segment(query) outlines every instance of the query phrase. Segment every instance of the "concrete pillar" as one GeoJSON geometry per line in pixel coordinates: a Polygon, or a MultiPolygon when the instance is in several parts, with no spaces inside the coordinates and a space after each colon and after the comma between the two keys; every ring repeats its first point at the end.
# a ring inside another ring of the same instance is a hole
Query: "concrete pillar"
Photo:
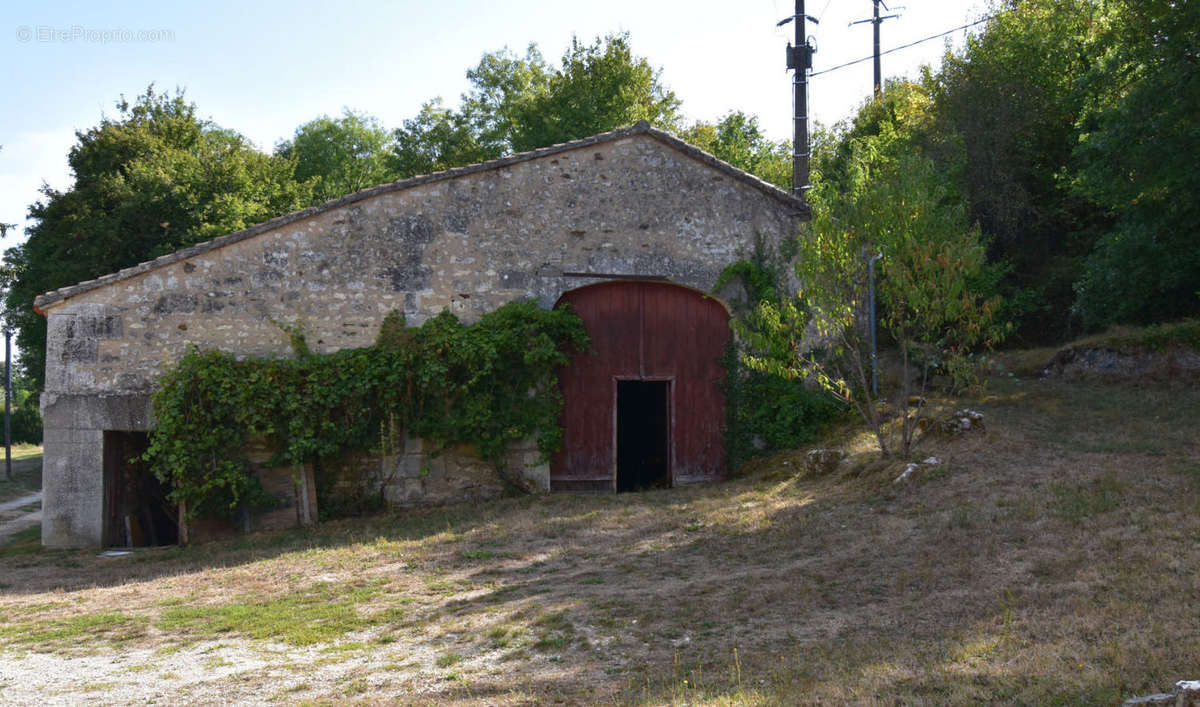
{"type": "Polygon", "coordinates": [[[149,430],[151,421],[149,396],[143,393],[116,395],[61,395],[46,391],[41,398],[44,426],[42,542],[47,547],[101,547],[103,540],[104,486],[104,430],[141,431],[149,430]]]}

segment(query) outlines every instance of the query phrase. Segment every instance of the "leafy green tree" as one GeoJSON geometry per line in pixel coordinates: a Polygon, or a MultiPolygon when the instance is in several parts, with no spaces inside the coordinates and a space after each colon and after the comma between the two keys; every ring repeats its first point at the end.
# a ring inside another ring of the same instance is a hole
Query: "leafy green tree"
{"type": "Polygon", "coordinates": [[[678,126],[680,100],[661,83],[660,72],[652,67],[646,59],[632,55],[628,33],[599,38],[591,45],[582,44],[575,37],[564,54],[561,66],[550,74],[544,85],[532,84],[530,93],[514,102],[514,129],[511,139],[513,149],[518,152],[589,136],[644,120],[665,129],[674,129],[678,126]]]}
{"type": "Polygon", "coordinates": [[[825,185],[829,193],[850,193],[862,187],[863,171],[871,156],[885,150],[889,161],[906,152],[917,152],[935,159],[936,167],[945,175],[947,184],[956,186],[956,194],[961,193],[963,151],[958,141],[943,138],[937,128],[933,99],[928,82],[889,81],[881,97],[865,101],[851,118],[829,129],[818,126],[813,135],[812,159],[813,183],[825,185]]]}
{"type": "Polygon", "coordinates": [[[522,57],[506,49],[484,54],[477,65],[466,73],[473,88],[462,99],[462,114],[469,122],[481,145],[497,155],[518,151],[513,138],[521,129],[520,122],[524,106],[532,101],[535,96],[546,91],[555,69],[545,59],[535,44],[530,44],[522,57]]]}
{"type": "Polygon", "coordinates": [[[763,134],[756,117],[739,111],[729,113],[716,123],[697,122],[682,132],[679,137],[729,163],[781,188],[789,190],[792,186],[792,150],[790,141],[772,141],[763,134]]]}
{"type": "Polygon", "coordinates": [[[559,67],[549,66],[534,44],[520,57],[507,50],[485,54],[477,66],[466,74],[474,87],[462,97],[459,110],[447,109],[439,98],[425,104],[417,116],[395,131],[390,165],[400,177],[464,165],[584,137],[645,120],[670,130],[678,127],[680,100],[662,84],[659,73],[644,58],[633,55],[627,33],[603,37],[588,46],[574,38],[559,67]]]}
{"type": "Polygon", "coordinates": [[[299,127],[291,140],[280,142],[276,147],[276,154],[286,159],[295,161],[295,179],[300,182],[311,182],[314,203],[319,203],[389,181],[393,178],[386,159],[390,134],[373,117],[346,109],[340,118],[322,116],[299,127]]]}
{"type": "Polygon", "coordinates": [[[39,396],[28,377],[18,370],[14,370],[12,378],[13,396],[11,410],[11,438],[13,443],[25,443],[37,445],[42,444],[43,426],[38,403],[39,396]]]}
{"type": "Polygon", "coordinates": [[[1108,20],[1103,3],[1093,0],[1015,0],[1002,3],[1000,12],[979,36],[970,38],[961,52],[948,55],[931,83],[938,132],[959,142],[964,153],[960,178],[970,205],[969,216],[989,239],[989,259],[1012,265],[999,286],[1020,312],[1020,336],[1031,341],[1057,340],[1070,334],[1069,308],[1084,259],[1111,219],[1071,187],[1068,177],[1077,122],[1088,99],[1078,83],[1097,57],[1096,30],[1108,20]]]}
{"type": "Polygon", "coordinates": [[[17,326],[22,367],[39,390],[44,382],[46,322],[31,309],[37,295],[124,268],[212,237],[229,233],[309,204],[309,192],[293,180],[294,162],[258,152],[244,137],[196,116],[196,108],[181,95],[156,94],[151,87],[131,104],[123,98],[117,104],[118,116],[103,118],[98,126],[78,133],[68,159],[75,181],[65,192],[43,187],[43,199],[30,207],[29,214],[35,223],[27,229],[29,240],[5,252],[6,268],[2,273],[7,323],[17,326]]]}
{"type": "Polygon", "coordinates": [[[439,97],[423,105],[417,116],[404,122],[403,126],[394,132],[388,160],[389,169],[398,177],[402,178],[435,172],[497,158],[504,154],[504,146],[486,141],[466,113],[456,112],[445,107],[439,97]]]}
{"type": "MultiPolygon", "coordinates": [[[[996,319],[999,298],[979,292],[975,284],[986,266],[986,253],[978,229],[969,224],[966,203],[914,142],[915,129],[904,121],[924,121],[919,101],[893,103],[898,118],[878,121],[873,136],[849,125],[826,136],[820,147],[826,154],[815,162],[837,174],[815,172],[809,200],[814,214],[799,240],[795,271],[801,286],[796,299],[761,303],[742,331],[751,348],[746,363],[763,370],[783,375],[809,377],[835,396],[851,402],[875,433],[881,453],[908,456],[915,445],[921,408],[908,412],[905,405],[911,393],[923,393],[932,372],[942,371],[961,383],[970,381],[972,352],[996,344],[1006,330],[996,319]],[[894,425],[870,385],[870,357],[863,317],[868,299],[868,262],[880,253],[877,283],[881,330],[897,345],[904,368],[898,390],[882,391],[898,410],[900,421],[894,425]]],[[[867,105],[863,112],[879,111],[880,106],[867,105]]]]}
{"type": "Polygon", "coordinates": [[[1200,313],[1200,237],[1196,236],[1200,215],[1200,178],[1194,160],[1200,152],[1200,133],[1194,124],[1200,108],[1200,3],[1174,0],[1124,0],[1113,3],[1113,14],[1103,26],[1098,43],[1101,56],[1082,79],[1081,89],[1093,97],[1080,120],[1080,135],[1074,151],[1076,162],[1074,189],[1115,217],[1117,226],[1099,240],[1076,287],[1075,309],[1092,329],[1115,322],[1148,323],[1200,313]]]}

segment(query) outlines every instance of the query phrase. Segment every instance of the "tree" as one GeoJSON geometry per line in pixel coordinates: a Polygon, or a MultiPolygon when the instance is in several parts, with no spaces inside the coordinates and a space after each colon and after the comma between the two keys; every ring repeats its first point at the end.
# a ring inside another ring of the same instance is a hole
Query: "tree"
{"type": "Polygon", "coordinates": [[[662,83],[658,72],[643,58],[633,55],[627,34],[608,35],[587,46],[573,39],[558,68],[548,65],[534,44],[520,58],[507,50],[485,54],[476,67],[466,73],[474,88],[462,97],[458,111],[445,107],[440,98],[426,103],[416,117],[407,121],[394,134],[390,167],[401,177],[463,165],[585,137],[645,120],[670,130],[678,126],[680,101],[662,83]]]}
{"type": "Polygon", "coordinates": [[[546,92],[554,69],[547,63],[536,44],[529,44],[523,56],[518,56],[506,49],[484,54],[478,64],[467,72],[467,77],[474,88],[462,99],[462,115],[470,124],[479,142],[485,149],[498,155],[518,151],[514,137],[519,132],[523,104],[529,103],[537,94],[546,92]]]}
{"type": "Polygon", "coordinates": [[[598,38],[592,45],[583,45],[575,37],[563,57],[561,66],[548,75],[544,85],[531,84],[529,94],[514,101],[514,128],[511,140],[514,151],[520,152],[588,136],[645,120],[664,129],[673,129],[678,125],[680,101],[661,83],[659,71],[654,69],[645,58],[633,56],[627,33],[598,38]]]}
{"type": "Polygon", "coordinates": [[[733,165],[783,189],[792,189],[792,147],[790,141],[771,141],[762,133],[757,117],[737,111],[729,113],[716,123],[697,122],[681,133],[680,137],[690,143],[733,165]]]}
{"type": "Polygon", "coordinates": [[[282,158],[295,161],[295,179],[300,182],[311,182],[314,203],[320,203],[389,181],[393,178],[386,160],[389,134],[374,117],[345,109],[341,118],[320,117],[300,126],[291,140],[280,142],[274,151],[282,158]]]}
{"type": "Polygon", "coordinates": [[[117,118],[103,117],[98,126],[78,133],[68,158],[75,180],[66,192],[43,186],[43,198],[28,210],[35,223],[27,229],[29,240],[5,252],[7,269],[2,273],[7,323],[17,326],[22,368],[40,391],[44,383],[46,321],[32,310],[33,299],[42,293],[118,270],[195,243],[242,228],[307,205],[309,193],[292,178],[295,162],[259,153],[244,137],[197,117],[195,105],[185,101],[181,92],[156,94],[151,86],[132,103],[120,99],[117,118]]]}
{"type": "Polygon", "coordinates": [[[1095,0],[1007,0],[979,36],[969,38],[962,52],[947,55],[939,72],[930,81],[938,132],[959,142],[964,153],[961,180],[969,205],[969,216],[989,239],[990,261],[1012,265],[999,286],[1018,311],[1021,336],[1030,341],[1053,341],[1070,334],[1069,310],[1084,259],[1101,233],[1108,229],[1112,220],[1070,185],[1069,173],[1077,122],[1089,97],[1079,89],[1079,81],[1096,59],[1096,30],[1107,21],[1103,5],[1095,0]]]}
{"type": "Polygon", "coordinates": [[[969,225],[965,201],[915,144],[916,125],[927,119],[920,102],[894,101],[890,110],[870,103],[861,112],[881,116],[895,110],[893,119],[877,119],[875,134],[864,133],[865,119],[839,129],[817,145],[822,152],[809,197],[814,216],[799,238],[795,269],[801,288],[795,299],[762,303],[741,330],[750,347],[746,363],[765,371],[812,378],[821,388],[851,403],[871,427],[884,457],[895,451],[907,458],[915,443],[922,408],[909,412],[906,405],[911,392],[923,393],[932,372],[940,370],[960,382],[969,381],[971,352],[996,344],[1006,329],[996,321],[999,300],[980,293],[975,285],[986,264],[985,248],[977,228],[969,225]],[[868,301],[868,262],[880,252],[877,288],[881,328],[898,348],[903,370],[898,390],[884,391],[901,418],[896,430],[870,384],[870,357],[863,317],[868,301]]]}
{"type": "Polygon", "coordinates": [[[388,157],[388,164],[392,173],[402,178],[435,172],[497,158],[505,153],[502,144],[490,143],[482,136],[466,113],[457,113],[445,107],[439,98],[424,104],[416,117],[405,121],[402,127],[393,132],[393,140],[388,157]]]}
{"type": "Polygon", "coordinates": [[[1101,27],[1099,58],[1081,80],[1081,88],[1094,97],[1079,120],[1079,138],[1075,147],[1074,191],[1093,201],[1116,219],[1115,227],[1098,241],[1076,286],[1075,310],[1091,329],[1117,322],[1148,323],[1200,313],[1200,243],[1196,225],[1200,220],[1200,178],[1195,167],[1195,156],[1200,153],[1200,133],[1193,125],[1200,106],[1200,3],[1174,0],[1125,0],[1116,3],[1113,17],[1101,27]]]}
{"type": "Polygon", "coordinates": [[[31,381],[19,371],[14,370],[12,377],[13,398],[11,408],[11,439],[13,443],[24,443],[38,445],[42,444],[43,424],[38,405],[38,398],[37,391],[33,389],[31,381]]]}

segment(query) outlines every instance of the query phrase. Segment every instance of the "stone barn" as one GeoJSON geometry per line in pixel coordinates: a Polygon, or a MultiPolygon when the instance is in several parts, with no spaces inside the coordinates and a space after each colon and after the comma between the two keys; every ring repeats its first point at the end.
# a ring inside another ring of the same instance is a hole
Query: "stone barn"
{"type": "MultiPolygon", "coordinates": [[[[760,251],[772,254],[808,214],[803,201],[644,123],[628,128],[489,162],[374,187],[37,298],[35,308],[48,319],[43,488],[43,543],[54,547],[170,543],[176,538],[153,476],[133,462],[154,422],[149,397],[158,377],[191,345],[247,355],[289,355],[289,337],[278,324],[302,324],[314,352],[371,345],[386,314],[397,309],[414,325],[446,309],[469,321],[512,300],[531,299],[548,308],[569,301],[586,324],[595,351],[575,357],[563,375],[565,449],[549,464],[536,464],[532,448],[512,450],[531,486],[546,490],[619,491],[647,485],[680,485],[724,477],[722,370],[717,360],[730,336],[724,293],[711,293],[725,266],[760,251]]],[[[408,440],[401,453],[370,461],[385,471],[387,499],[400,506],[492,497],[504,488],[494,472],[459,454],[424,455],[419,440],[408,440]]],[[[303,481],[291,495],[292,521],[313,517],[311,481],[303,481]]]]}

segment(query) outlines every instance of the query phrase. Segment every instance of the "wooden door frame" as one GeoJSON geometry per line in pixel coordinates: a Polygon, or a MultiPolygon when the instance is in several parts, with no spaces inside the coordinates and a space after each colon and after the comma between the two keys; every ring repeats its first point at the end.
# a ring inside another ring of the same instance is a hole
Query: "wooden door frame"
{"type": "Polygon", "coordinates": [[[676,376],[612,375],[612,452],[611,485],[613,493],[618,493],[618,465],[619,461],[618,448],[619,396],[619,381],[666,382],[668,399],[667,412],[668,417],[667,430],[667,473],[669,485],[672,489],[675,484],[675,423],[676,419],[675,408],[675,397],[676,376]]]}

